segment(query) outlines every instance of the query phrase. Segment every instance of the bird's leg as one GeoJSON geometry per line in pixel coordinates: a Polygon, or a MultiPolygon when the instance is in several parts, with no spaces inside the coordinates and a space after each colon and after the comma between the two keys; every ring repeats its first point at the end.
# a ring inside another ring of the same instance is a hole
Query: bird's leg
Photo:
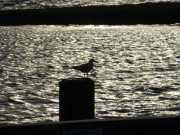
{"type": "Polygon", "coordinates": [[[85,72],[84,74],[84,79],[85,77],[85,72]]]}
{"type": "Polygon", "coordinates": [[[87,79],[88,77],[88,71],[87,73],[87,79]]]}

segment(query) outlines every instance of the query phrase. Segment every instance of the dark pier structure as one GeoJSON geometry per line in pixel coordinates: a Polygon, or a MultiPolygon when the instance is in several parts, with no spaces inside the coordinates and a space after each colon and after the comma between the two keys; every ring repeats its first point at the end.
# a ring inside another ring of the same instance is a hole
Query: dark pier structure
{"type": "Polygon", "coordinates": [[[129,5],[129,4],[117,6],[101,6],[79,7],[70,7],[58,8],[36,9],[16,10],[0,11],[0,25],[68,25],[72,24],[79,25],[85,25],[89,24],[98,25],[116,25],[147,24],[169,24],[180,23],[180,2],[161,2],[159,3],[146,3],[134,5],[129,5]]]}
{"type": "Polygon", "coordinates": [[[5,135],[9,135],[13,134],[22,135],[28,134],[37,135],[179,135],[180,133],[180,117],[174,117],[176,116],[172,117],[161,117],[155,118],[157,117],[145,118],[139,118],[113,119],[95,120],[97,119],[85,120],[61,121],[56,123],[26,124],[21,125],[5,126],[0,126],[0,131],[5,135]]]}

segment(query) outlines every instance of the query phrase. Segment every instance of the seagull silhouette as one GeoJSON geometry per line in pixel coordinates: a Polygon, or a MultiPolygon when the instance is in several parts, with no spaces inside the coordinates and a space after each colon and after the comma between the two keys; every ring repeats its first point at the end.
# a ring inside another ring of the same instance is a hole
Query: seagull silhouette
{"type": "Polygon", "coordinates": [[[95,60],[94,59],[90,59],[88,63],[77,66],[72,67],[72,68],[80,71],[84,73],[84,79],[85,77],[85,73],[87,76],[88,79],[88,72],[90,72],[93,68],[93,62],[95,62],[95,60]]]}

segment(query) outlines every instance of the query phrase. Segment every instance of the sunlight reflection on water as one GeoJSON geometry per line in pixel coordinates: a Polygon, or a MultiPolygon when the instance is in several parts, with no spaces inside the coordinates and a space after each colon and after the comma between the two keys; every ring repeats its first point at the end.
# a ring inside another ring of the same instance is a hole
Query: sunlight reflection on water
{"type": "MultiPolygon", "coordinates": [[[[137,4],[149,2],[154,2],[152,3],[161,2],[169,2],[169,0],[104,0],[84,0],[60,0],[40,0],[20,0],[22,1],[16,0],[2,0],[4,1],[0,1],[0,10],[18,9],[35,9],[49,8],[66,7],[89,6],[106,5],[106,6],[110,5],[114,5],[131,4],[137,4]]],[[[180,2],[177,0],[171,0],[171,2],[180,2]]]]}
{"type": "Polygon", "coordinates": [[[18,26],[0,27],[0,45],[1,52],[0,56],[2,73],[0,75],[1,87],[0,96],[1,103],[0,105],[1,123],[22,123],[48,121],[58,121],[58,112],[59,107],[58,102],[58,84],[61,79],[80,77],[84,76],[80,72],[76,72],[69,67],[87,62],[90,58],[94,58],[97,62],[94,69],[91,73],[90,77],[96,82],[95,86],[96,118],[123,117],[136,117],[151,116],[174,115],[179,115],[179,78],[180,77],[179,64],[180,53],[179,40],[180,33],[179,26],[142,25],[130,26],[79,26],[45,26],[18,26]]]}

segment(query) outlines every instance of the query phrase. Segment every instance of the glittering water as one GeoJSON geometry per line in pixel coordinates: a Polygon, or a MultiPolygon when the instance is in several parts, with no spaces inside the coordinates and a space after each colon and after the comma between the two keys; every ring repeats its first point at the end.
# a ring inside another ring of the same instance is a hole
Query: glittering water
{"type": "Polygon", "coordinates": [[[18,9],[26,9],[43,8],[48,8],[65,7],[83,6],[105,5],[114,5],[131,4],[137,4],[149,2],[155,3],[158,2],[180,2],[180,0],[1,0],[0,3],[0,10],[18,9]]]}
{"type": "Polygon", "coordinates": [[[6,124],[29,123],[48,121],[58,121],[58,112],[59,107],[58,102],[58,84],[61,79],[83,77],[83,74],[74,70],[69,67],[87,62],[90,58],[94,58],[97,62],[90,76],[95,82],[95,110],[96,118],[123,117],[163,116],[164,115],[180,115],[180,64],[180,26],[154,25],[118,26],[60,26],[18,26],[0,27],[0,105],[0,124],[6,124]]]}

